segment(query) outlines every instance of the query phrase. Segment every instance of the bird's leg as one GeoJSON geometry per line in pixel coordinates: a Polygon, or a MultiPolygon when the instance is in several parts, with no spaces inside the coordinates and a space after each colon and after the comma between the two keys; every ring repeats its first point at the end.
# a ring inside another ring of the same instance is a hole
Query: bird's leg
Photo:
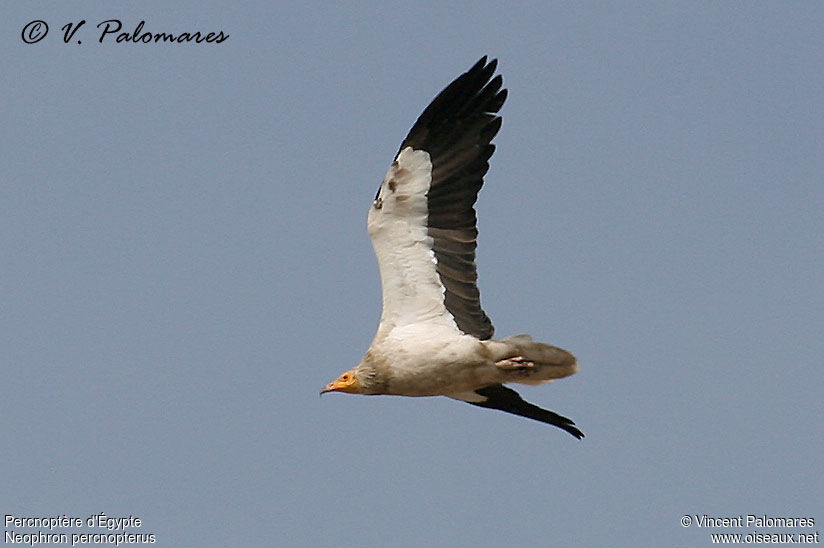
{"type": "Polygon", "coordinates": [[[526,371],[531,369],[535,366],[534,362],[525,360],[522,356],[517,356],[502,360],[495,363],[496,367],[502,370],[509,371],[526,371]]]}

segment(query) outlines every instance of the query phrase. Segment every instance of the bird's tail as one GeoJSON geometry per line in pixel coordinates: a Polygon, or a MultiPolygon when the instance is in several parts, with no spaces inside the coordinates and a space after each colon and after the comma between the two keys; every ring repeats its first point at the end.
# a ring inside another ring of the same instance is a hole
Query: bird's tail
{"type": "Polygon", "coordinates": [[[534,363],[535,369],[533,373],[512,382],[534,385],[550,382],[555,379],[562,378],[578,372],[578,365],[575,356],[563,349],[550,345],[533,341],[530,335],[522,334],[501,339],[500,342],[508,344],[511,348],[514,356],[520,356],[525,361],[534,363]]]}

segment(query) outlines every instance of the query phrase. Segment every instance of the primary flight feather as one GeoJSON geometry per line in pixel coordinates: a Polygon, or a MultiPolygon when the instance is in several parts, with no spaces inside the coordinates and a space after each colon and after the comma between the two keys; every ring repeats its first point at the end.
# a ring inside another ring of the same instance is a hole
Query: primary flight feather
{"type": "Polygon", "coordinates": [[[540,384],[574,374],[579,369],[574,355],[560,348],[533,341],[528,334],[493,340],[493,324],[481,308],[475,261],[477,232],[474,205],[495,148],[491,142],[502,124],[498,114],[507,96],[500,74],[493,77],[498,61],[483,58],[443,90],[422,113],[403,142],[380,187],[368,215],[368,229],[380,268],[383,308],[378,330],[362,362],[320,391],[411,396],[449,396],[478,406],[501,410],[557,426],[579,438],[584,436],[572,420],[524,401],[515,391],[503,385],[507,383],[540,384]]]}

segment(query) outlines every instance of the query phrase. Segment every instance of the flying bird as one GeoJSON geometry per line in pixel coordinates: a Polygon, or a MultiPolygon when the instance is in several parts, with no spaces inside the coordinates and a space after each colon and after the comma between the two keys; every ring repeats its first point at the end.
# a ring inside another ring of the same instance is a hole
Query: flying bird
{"type": "Polygon", "coordinates": [[[584,435],[570,419],[527,402],[505,383],[540,384],[574,374],[578,369],[576,357],[561,348],[533,341],[528,334],[493,340],[493,326],[480,304],[475,258],[477,233],[474,205],[495,148],[491,142],[501,127],[502,118],[497,115],[508,95],[500,75],[494,76],[498,62],[484,57],[440,92],[422,113],[402,143],[369,209],[367,226],[379,265],[382,288],[382,313],[376,335],[363,360],[320,391],[374,395],[445,396],[554,425],[581,439],[584,435]]]}

